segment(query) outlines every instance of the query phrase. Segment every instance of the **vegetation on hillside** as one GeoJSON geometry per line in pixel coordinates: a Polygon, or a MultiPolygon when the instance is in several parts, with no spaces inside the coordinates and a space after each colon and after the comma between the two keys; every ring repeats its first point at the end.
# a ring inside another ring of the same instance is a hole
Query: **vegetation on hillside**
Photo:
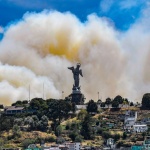
{"type": "MultiPolygon", "coordinates": [[[[125,110],[130,108],[118,109],[114,110],[109,108],[110,103],[113,107],[118,108],[120,104],[124,105],[126,104],[133,105],[133,103],[128,101],[129,100],[118,95],[113,99],[107,97],[106,101],[101,103],[102,108],[100,110],[97,104],[94,100],[90,100],[87,104],[87,110],[82,110],[76,115],[76,108],[75,104],[67,100],[63,100],[51,99],[44,100],[41,98],[34,98],[29,102],[25,100],[23,101],[18,101],[12,104],[12,106],[22,106],[25,108],[24,113],[13,115],[6,115],[5,113],[1,113],[0,122],[0,134],[2,138],[0,138],[0,146],[12,147],[12,143],[15,145],[22,147],[27,147],[28,144],[33,143],[51,142],[62,143],[65,141],[81,142],[90,141],[94,141],[90,143],[96,145],[104,144],[109,137],[113,138],[119,146],[124,145],[131,145],[131,143],[129,144],[129,141],[134,142],[137,140],[142,140],[146,133],[141,134],[137,134],[133,137],[132,133],[127,133],[122,130],[123,125],[123,121],[120,117],[121,114],[124,114],[125,110]],[[108,104],[108,108],[102,109],[108,104]]],[[[142,103],[142,107],[148,109],[149,107],[150,98],[149,94],[143,95],[142,103]]],[[[144,110],[140,110],[144,112],[139,114],[141,120],[145,114],[144,110]]],[[[140,108],[130,107],[133,109],[138,109],[140,108]]],[[[150,132],[149,128],[148,133],[150,132]]]]}

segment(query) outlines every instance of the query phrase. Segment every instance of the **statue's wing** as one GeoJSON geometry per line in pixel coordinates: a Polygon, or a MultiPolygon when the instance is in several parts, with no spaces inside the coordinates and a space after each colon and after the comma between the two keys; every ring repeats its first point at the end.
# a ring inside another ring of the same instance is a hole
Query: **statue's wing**
{"type": "Polygon", "coordinates": [[[82,70],[79,70],[80,75],[83,77],[82,70]]]}

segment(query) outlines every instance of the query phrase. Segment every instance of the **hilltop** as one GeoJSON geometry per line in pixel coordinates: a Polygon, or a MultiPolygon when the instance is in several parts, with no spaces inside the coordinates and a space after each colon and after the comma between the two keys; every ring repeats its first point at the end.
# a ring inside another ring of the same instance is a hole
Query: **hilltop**
{"type": "Polygon", "coordinates": [[[48,145],[51,145],[55,143],[62,143],[66,141],[71,142],[80,142],[84,145],[88,145],[96,147],[101,147],[105,144],[108,138],[114,138],[115,142],[118,147],[125,146],[125,147],[141,143],[144,139],[145,136],[150,134],[150,124],[146,124],[145,120],[150,118],[150,114],[148,109],[141,108],[139,104],[134,105],[133,103],[125,104],[126,99],[123,104],[116,104],[117,100],[110,101],[109,99],[106,99],[106,102],[102,102],[98,101],[97,103],[91,100],[86,104],[79,106],[66,100],[58,100],[52,99],[44,100],[40,98],[33,98],[30,102],[26,101],[18,101],[14,103],[9,107],[5,107],[1,112],[0,123],[1,121],[0,132],[1,137],[0,139],[0,143],[2,147],[19,147],[26,148],[30,144],[36,143],[40,148],[40,144],[45,143],[48,145]],[[130,117],[135,118],[134,123],[130,128],[132,129],[126,128],[125,118],[129,119],[125,116],[128,111],[131,115],[136,114],[130,117]],[[146,131],[135,132],[133,127],[135,123],[144,123],[144,127],[148,127],[146,131]],[[109,104],[113,104],[117,107],[113,107],[109,104]]]}

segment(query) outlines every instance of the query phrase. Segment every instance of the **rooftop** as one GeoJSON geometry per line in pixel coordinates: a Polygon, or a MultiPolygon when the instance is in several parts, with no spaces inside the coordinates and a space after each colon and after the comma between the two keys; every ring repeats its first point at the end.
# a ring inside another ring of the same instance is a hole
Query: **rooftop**
{"type": "Polygon", "coordinates": [[[9,111],[7,110],[23,110],[25,108],[23,107],[11,106],[7,106],[6,105],[5,110],[9,111]]]}

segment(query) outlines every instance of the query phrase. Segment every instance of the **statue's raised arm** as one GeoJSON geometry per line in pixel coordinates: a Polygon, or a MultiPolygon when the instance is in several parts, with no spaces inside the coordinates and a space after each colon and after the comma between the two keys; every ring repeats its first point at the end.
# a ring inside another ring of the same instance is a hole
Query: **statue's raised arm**
{"type": "Polygon", "coordinates": [[[72,70],[73,73],[74,71],[74,67],[68,67],[68,69],[72,70]]]}

